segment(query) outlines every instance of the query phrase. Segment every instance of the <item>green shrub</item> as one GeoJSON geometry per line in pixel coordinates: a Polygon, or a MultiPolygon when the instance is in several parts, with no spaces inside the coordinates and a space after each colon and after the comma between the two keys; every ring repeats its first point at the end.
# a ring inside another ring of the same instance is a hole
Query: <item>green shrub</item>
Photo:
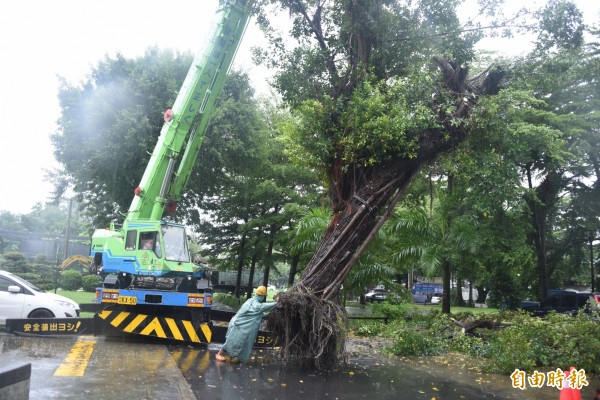
{"type": "Polygon", "coordinates": [[[87,275],[82,278],[82,287],[84,291],[89,292],[95,292],[96,288],[100,286],[102,279],[100,276],[96,275],[87,275]]]}
{"type": "Polygon", "coordinates": [[[446,349],[446,345],[445,341],[430,332],[426,333],[413,330],[403,330],[398,332],[393,345],[390,350],[394,355],[409,356],[429,356],[442,354],[446,349]]]}
{"type": "Polygon", "coordinates": [[[453,338],[449,344],[449,349],[450,351],[468,355],[474,357],[481,357],[486,355],[488,351],[488,344],[481,337],[473,336],[462,334],[457,334],[453,338]]]}
{"type": "Polygon", "coordinates": [[[46,290],[53,290],[55,286],[55,280],[52,272],[46,273],[37,273],[34,272],[30,273],[22,273],[16,274],[20,277],[24,279],[33,284],[41,289],[46,290]]]}
{"type": "Polygon", "coordinates": [[[366,322],[361,321],[361,322],[358,326],[354,328],[354,332],[359,336],[375,336],[381,334],[384,327],[384,323],[374,322],[366,322]]]}
{"type": "Polygon", "coordinates": [[[485,363],[484,368],[487,372],[495,372],[505,374],[510,374],[516,369],[520,369],[530,371],[536,366],[536,355],[529,337],[528,333],[523,326],[513,326],[501,330],[496,337],[494,337],[490,344],[489,360],[485,363]]]}
{"type": "Polygon", "coordinates": [[[239,299],[237,299],[234,295],[230,294],[222,293],[214,293],[213,296],[213,303],[219,303],[229,307],[234,311],[237,311],[246,300],[245,296],[239,299]]]}
{"type": "Polygon", "coordinates": [[[510,373],[516,369],[529,370],[540,367],[560,368],[567,371],[571,365],[590,372],[600,372],[600,325],[587,315],[581,314],[575,317],[567,315],[552,313],[543,319],[517,313],[511,316],[509,327],[499,330],[490,339],[488,361],[485,365],[485,370],[491,372],[510,373]]]}
{"type": "Polygon", "coordinates": [[[391,320],[394,320],[404,318],[407,313],[409,309],[409,306],[403,303],[399,304],[393,304],[386,301],[384,302],[373,305],[373,311],[377,314],[386,317],[391,320]]]}
{"type": "Polygon", "coordinates": [[[82,285],[82,276],[80,272],[70,270],[62,272],[59,283],[61,288],[65,290],[78,290],[82,285]]]}

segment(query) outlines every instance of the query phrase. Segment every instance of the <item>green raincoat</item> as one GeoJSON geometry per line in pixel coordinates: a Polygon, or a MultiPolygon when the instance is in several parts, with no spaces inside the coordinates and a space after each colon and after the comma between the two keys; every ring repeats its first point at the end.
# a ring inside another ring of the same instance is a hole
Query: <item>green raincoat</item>
{"type": "Polygon", "coordinates": [[[253,298],[247,300],[241,307],[229,323],[225,343],[223,347],[226,352],[233,357],[237,357],[241,361],[245,361],[249,359],[254,343],[258,334],[259,327],[265,312],[272,310],[278,303],[266,303],[260,301],[266,297],[255,294],[253,298]]]}

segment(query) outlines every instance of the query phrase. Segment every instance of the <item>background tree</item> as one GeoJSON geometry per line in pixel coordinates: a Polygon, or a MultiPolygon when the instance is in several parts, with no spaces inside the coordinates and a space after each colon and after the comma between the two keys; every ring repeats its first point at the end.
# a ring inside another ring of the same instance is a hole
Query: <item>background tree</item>
{"type": "MultiPolygon", "coordinates": [[[[96,65],[85,80],[78,85],[69,84],[66,80],[62,80],[58,95],[61,109],[58,131],[51,137],[55,155],[64,170],[58,174],[67,176],[81,206],[95,219],[95,225],[103,226],[114,219],[119,219],[119,214],[127,211],[133,195],[133,190],[138,184],[150,156],[147,151],[153,148],[163,124],[163,113],[173,102],[192,61],[191,54],[153,48],[137,59],[127,59],[118,53],[114,58],[107,57],[96,65]]],[[[57,189],[65,188],[65,177],[55,180],[57,189]]]]}
{"type": "MultiPolygon", "coordinates": [[[[540,299],[546,296],[549,287],[557,287],[567,282],[563,279],[566,275],[576,276],[581,273],[581,256],[569,260],[570,267],[563,263],[568,252],[581,254],[586,238],[595,229],[574,221],[579,217],[597,226],[599,207],[589,196],[597,190],[597,173],[593,160],[597,157],[598,119],[597,80],[591,77],[587,70],[597,71],[597,55],[582,42],[581,14],[571,5],[552,2],[542,11],[539,39],[533,52],[515,64],[511,77],[511,89],[488,101],[481,109],[494,118],[484,117],[489,123],[480,124],[489,139],[487,143],[474,144],[481,151],[487,146],[487,152],[477,151],[476,156],[481,160],[481,154],[491,154],[490,160],[499,156],[495,170],[487,170],[491,183],[515,181],[507,185],[501,184],[496,187],[506,190],[505,194],[518,193],[517,197],[498,194],[498,199],[506,199],[512,206],[511,214],[518,208],[530,222],[527,235],[535,255],[537,273],[533,276],[526,270],[524,275],[534,279],[533,288],[537,290],[535,297],[540,299]],[[571,211],[581,201],[585,203],[585,217],[580,213],[576,218],[571,211]],[[570,36],[566,34],[563,18],[567,18],[575,29],[570,36]],[[558,9],[563,10],[561,15],[552,14],[558,9]],[[572,263],[578,258],[580,262],[572,263]]],[[[503,205],[494,209],[509,211],[503,205]]]]}
{"type": "MultiPolygon", "coordinates": [[[[256,100],[246,74],[237,73],[234,79],[229,79],[223,90],[222,101],[217,104],[216,110],[197,162],[202,168],[198,168],[190,180],[190,188],[184,208],[187,212],[187,220],[194,224],[212,262],[222,270],[236,269],[240,280],[242,269],[249,267],[251,276],[260,269],[263,273],[263,284],[268,285],[271,270],[279,262],[289,260],[289,231],[304,209],[314,203],[320,187],[311,170],[290,164],[279,139],[281,126],[286,116],[267,101],[256,100]]],[[[238,282],[236,296],[240,295],[239,286],[247,287],[247,295],[252,296],[252,287],[246,282],[238,282]]]]}

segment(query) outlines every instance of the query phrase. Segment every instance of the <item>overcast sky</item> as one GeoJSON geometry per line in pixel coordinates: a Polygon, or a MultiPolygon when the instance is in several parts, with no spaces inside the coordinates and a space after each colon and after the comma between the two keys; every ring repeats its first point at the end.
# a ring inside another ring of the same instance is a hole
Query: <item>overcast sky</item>
{"type": "MultiPolygon", "coordinates": [[[[114,55],[117,51],[128,57],[141,56],[149,46],[196,51],[203,42],[205,33],[218,4],[218,0],[171,0],[167,2],[152,0],[18,0],[4,3],[0,15],[0,108],[4,117],[0,146],[0,210],[27,214],[35,203],[45,201],[53,188],[44,178],[44,169],[58,168],[48,136],[56,130],[56,122],[60,114],[57,97],[58,84],[56,77],[60,75],[73,83],[80,82],[95,64],[106,55],[114,55]]],[[[251,25],[242,43],[234,65],[249,70],[254,85],[263,84],[259,91],[266,92],[263,69],[253,66],[250,61],[249,48],[263,39],[257,29],[251,25]]],[[[597,0],[577,0],[589,23],[597,23],[599,4],[597,0]]],[[[515,4],[523,4],[521,0],[507,0],[515,4]]]]}

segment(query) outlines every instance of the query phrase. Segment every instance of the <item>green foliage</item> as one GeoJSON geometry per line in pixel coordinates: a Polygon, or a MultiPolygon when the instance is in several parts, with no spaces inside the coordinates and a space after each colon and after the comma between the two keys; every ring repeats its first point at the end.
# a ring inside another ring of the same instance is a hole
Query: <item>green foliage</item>
{"type": "MultiPolygon", "coordinates": [[[[599,316],[592,316],[582,313],[574,317],[568,315],[552,313],[545,318],[533,317],[523,312],[508,312],[489,314],[475,314],[468,311],[449,315],[436,311],[429,310],[425,312],[388,312],[393,319],[387,324],[350,320],[354,333],[360,336],[370,336],[377,335],[394,338],[394,345],[386,350],[395,355],[412,356],[438,355],[447,352],[456,352],[483,360],[482,369],[487,372],[510,374],[516,369],[531,371],[536,368],[562,369],[567,371],[570,366],[582,368],[591,373],[600,371],[600,325],[598,321],[599,316]],[[464,334],[453,319],[467,325],[476,321],[486,321],[502,325],[497,329],[477,328],[470,334],[464,334]]],[[[391,305],[387,307],[382,305],[382,310],[389,310],[391,305]]]]}
{"type": "MultiPolygon", "coordinates": [[[[61,80],[59,99],[62,112],[58,130],[52,137],[56,157],[64,169],[57,176],[67,176],[83,205],[100,224],[118,216],[117,210],[126,211],[132,197],[132,190],[140,180],[149,157],[148,150],[153,148],[163,123],[162,113],[173,102],[192,60],[192,54],[178,54],[168,50],[162,51],[155,48],[146,51],[144,55],[134,60],[127,59],[120,54],[112,58],[108,56],[94,67],[84,82],[75,86],[65,80],[61,80]]],[[[58,178],[56,185],[62,187],[62,180],[58,178]]]]}
{"type": "Polygon", "coordinates": [[[400,331],[395,338],[395,341],[393,345],[389,350],[392,354],[402,356],[429,356],[442,354],[446,349],[446,343],[441,339],[434,335],[426,335],[419,331],[409,329],[400,331]]]}
{"type": "Polygon", "coordinates": [[[486,354],[488,346],[484,339],[480,337],[460,334],[461,335],[457,335],[450,341],[448,349],[451,352],[455,352],[468,355],[472,357],[480,358],[486,354]]]}
{"type": "Polygon", "coordinates": [[[43,290],[49,290],[55,288],[55,268],[52,264],[44,263],[46,257],[40,256],[36,257],[35,263],[30,262],[23,253],[17,252],[9,252],[2,255],[0,259],[0,269],[2,269],[12,273],[28,281],[43,290]]]}
{"type": "Polygon", "coordinates": [[[367,321],[368,322],[360,321],[359,325],[353,327],[353,331],[357,336],[361,336],[365,337],[378,335],[383,331],[384,325],[383,323],[367,321]]]}
{"type": "Polygon", "coordinates": [[[242,300],[236,298],[232,294],[220,293],[215,293],[213,296],[213,302],[219,303],[231,308],[233,311],[237,311],[240,307],[242,304],[242,300]]]}
{"type": "Polygon", "coordinates": [[[542,18],[539,25],[538,46],[540,51],[547,51],[551,48],[568,49],[572,49],[580,47],[583,43],[583,34],[585,27],[583,21],[583,13],[577,8],[575,4],[569,1],[556,1],[549,1],[545,9],[540,12],[542,18]]]}
{"type": "Polygon", "coordinates": [[[84,291],[89,292],[95,292],[96,288],[101,284],[102,280],[101,276],[95,275],[87,275],[82,277],[82,287],[84,291]]]}
{"type": "Polygon", "coordinates": [[[24,273],[29,272],[31,268],[29,263],[24,253],[12,251],[4,254],[2,256],[0,267],[6,271],[14,273],[18,275],[24,273]]]}
{"type": "Polygon", "coordinates": [[[530,371],[534,368],[543,367],[560,368],[567,371],[570,366],[576,366],[590,372],[600,371],[600,325],[590,317],[582,313],[575,317],[563,314],[552,313],[544,319],[536,318],[523,314],[517,314],[512,317],[511,325],[501,330],[494,336],[490,338],[488,355],[489,359],[484,367],[487,372],[510,373],[517,368],[530,371]]]}
{"type": "Polygon", "coordinates": [[[335,127],[329,122],[340,106],[327,97],[321,102],[306,100],[295,112],[295,119],[288,122],[285,126],[285,142],[294,161],[319,169],[334,157],[340,157],[346,165],[370,166],[384,163],[399,157],[415,158],[417,155],[419,134],[423,131],[438,126],[432,110],[421,100],[430,98],[433,89],[425,83],[433,84],[427,76],[413,76],[411,80],[407,79],[378,82],[363,81],[361,85],[355,89],[338,118],[339,123],[335,127]]]}
{"type": "Polygon", "coordinates": [[[373,310],[376,314],[381,315],[390,319],[397,319],[404,318],[411,309],[410,305],[402,303],[398,304],[394,304],[388,301],[386,301],[373,305],[373,310]]]}
{"type": "Polygon", "coordinates": [[[334,139],[341,151],[340,156],[346,165],[370,166],[385,163],[400,157],[409,158],[416,158],[419,145],[418,139],[420,133],[438,125],[434,113],[423,101],[430,98],[434,88],[425,89],[425,82],[432,82],[427,76],[411,76],[410,80],[406,79],[372,83],[366,80],[354,90],[340,117],[340,122],[334,139]]]}
{"type": "Polygon", "coordinates": [[[60,287],[66,290],[78,290],[82,285],[82,275],[78,271],[70,270],[62,272],[59,282],[60,287]]]}
{"type": "Polygon", "coordinates": [[[45,267],[40,268],[35,268],[35,272],[23,273],[18,274],[18,276],[28,281],[43,290],[53,290],[55,287],[55,271],[51,268],[45,267]]]}

